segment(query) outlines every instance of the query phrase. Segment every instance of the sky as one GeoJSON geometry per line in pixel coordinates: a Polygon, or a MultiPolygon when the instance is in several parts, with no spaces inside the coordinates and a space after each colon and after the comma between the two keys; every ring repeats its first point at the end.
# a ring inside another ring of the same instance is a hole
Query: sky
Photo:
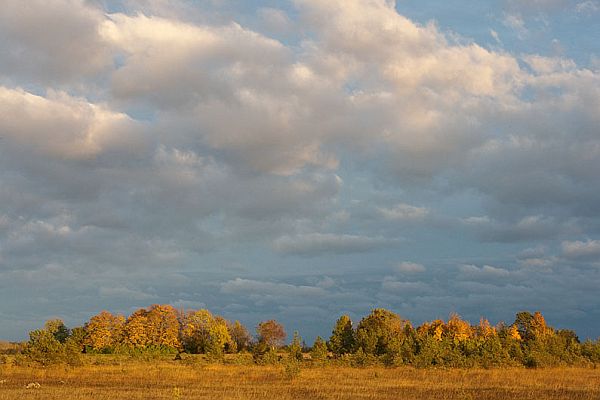
{"type": "Polygon", "coordinates": [[[102,310],[125,314],[152,304],[170,304],[187,310],[204,308],[252,327],[272,317],[311,342],[317,334],[328,338],[337,317],[347,313],[355,322],[375,307],[385,307],[418,324],[455,313],[470,321],[512,322],[517,311],[541,311],[553,327],[575,329],[582,339],[600,337],[600,16],[599,0],[326,0],[253,1],[231,0],[3,0],[0,9],[0,339],[22,340],[48,318],[62,318],[70,327],[80,325],[102,310]]]}

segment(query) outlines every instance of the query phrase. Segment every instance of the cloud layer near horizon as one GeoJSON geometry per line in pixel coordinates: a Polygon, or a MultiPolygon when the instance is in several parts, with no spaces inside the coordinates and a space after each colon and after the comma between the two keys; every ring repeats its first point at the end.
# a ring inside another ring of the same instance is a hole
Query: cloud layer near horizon
{"type": "MultiPolygon", "coordinates": [[[[432,319],[456,311],[469,318],[507,319],[522,308],[542,309],[559,324],[582,328],[585,335],[599,335],[598,302],[593,293],[600,283],[600,71],[594,59],[585,65],[557,54],[515,53],[511,49],[484,45],[441,29],[435,22],[419,23],[399,13],[393,0],[295,0],[278,9],[257,5],[249,11],[238,5],[149,0],[119,3],[71,0],[21,2],[10,0],[0,9],[0,277],[2,336],[18,338],[45,318],[58,315],[78,324],[103,308],[124,312],[159,301],[187,307],[206,307],[254,325],[261,318],[275,317],[312,335],[326,335],[340,311],[357,316],[375,306],[390,307],[415,320],[432,319]]],[[[594,2],[544,4],[525,10],[508,1],[505,14],[522,16],[562,7],[577,16],[594,12],[594,2]]]]}

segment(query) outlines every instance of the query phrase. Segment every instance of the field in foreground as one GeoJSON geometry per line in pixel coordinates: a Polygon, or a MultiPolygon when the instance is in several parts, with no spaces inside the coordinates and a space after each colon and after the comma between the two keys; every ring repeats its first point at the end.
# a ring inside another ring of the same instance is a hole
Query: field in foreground
{"type": "Polygon", "coordinates": [[[235,366],[214,365],[192,366],[162,361],[155,363],[123,363],[119,365],[88,365],[74,368],[63,366],[36,368],[13,366],[0,368],[0,399],[129,399],[376,399],[570,399],[600,399],[600,369],[578,368],[536,369],[446,370],[401,368],[391,369],[376,367],[362,369],[339,367],[307,368],[292,376],[281,367],[235,366]],[[41,387],[27,389],[26,384],[38,382],[41,387]]]}

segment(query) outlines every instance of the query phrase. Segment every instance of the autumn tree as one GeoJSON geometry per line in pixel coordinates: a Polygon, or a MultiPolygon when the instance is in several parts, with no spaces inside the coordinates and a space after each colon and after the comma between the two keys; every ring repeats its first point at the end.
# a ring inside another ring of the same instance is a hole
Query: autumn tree
{"type": "Polygon", "coordinates": [[[355,345],[355,337],[351,319],[348,315],[343,315],[337,320],[328,344],[331,351],[337,356],[352,353],[355,345]]]}
{"type": "Polygon", "coordinates": [[[528,341],[539,339],[542,339],[553,334],[553,329],[548,327],[544,318],[539,311],[532,314],[529,312],[520,312],[516,314],[514,325],[517,329],[522,339],[528,341]]]}
{"type": "Polygon", "coordinates": [[[287,336],[283,326],[275,320],[267,320],[269,321],[264,321],[258,324],[256,331],[259,342],[263,343],[272,348],[275,348],[283,345],[286,337],[287,336]]]}
{"type": "Polygon", "coordinates": [[[227,345],[230,349],[235,349],[236,345],[230,334],[228,325],[226,320],[220,317],[215,317],[207,310],[202,310],[194,311],[187,314],[184,318],[181,334],[184,347],[186,351],[193,353],[207,353],[216,356],[222,355],[227,345]]]}
{"type": "Polygon", "coordinates": [[[151,344],[148,333],[148,316],[147,318],[148,311],[145,309],[138,309],[127,318],[124,329],[125,337],[125,343],[134,348],[145,348],[151,344]]]}
{"type": "Polygon", "coordinates": [[[149,343],[153,346],[166,348],[179,349],[181,346],[179,339],[179,334],[180,326],[177,312],[175,308],[169,305],[152,305],[146,315],[147,321],[147,336],[149,343]]]}
{"type": "Polygon", "coordinates": [[[122,343],[124,337],[125,319],[122,315],[114,315],[107,311],[103,311],[92,317],[85,327],[86,336],[84,342],[85,345],[98,352],[106,352],[114,350],[115,347],[122,343]]]}
{"type": "Polygon", "coordinates": [[[252,338],[250,334],[246,328],[243,324],[236,320],[232,323],[228,323],[228,328],[229,334],[235,345],[236,351],[244,351],[248,349],[251,343],[252,338]]]}
{"type": "Polygon", "coordinates": [[[475,332],[467,321],[462,320],[458,314],[452,313],[445,327],[445,333],[454,344],[457,345],[465,342],[474,336],[475,332]]]}
{"type": "Polygon", "coordinates": [[[443,320],[437,319],[430,322],[426,322],[417,328],[417,334],[422,337],[429,336],[438,341],[441,341],[445,330],[445,324],[443,320]]]}

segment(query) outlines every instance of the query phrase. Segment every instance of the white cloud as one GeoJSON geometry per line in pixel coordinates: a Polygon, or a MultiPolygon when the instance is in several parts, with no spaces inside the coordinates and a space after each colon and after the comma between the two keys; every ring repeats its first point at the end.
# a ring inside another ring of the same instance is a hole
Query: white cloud
{"type": "Polygon", "coordinates": [[[515,14],[506,14],[503,20],[503,24],[514,31],[521,40],[530,33],[526,27],[525,22],[521,15],[515,14]]]}
{"type": "Polygon", "coordinates": [[[112,111],[105,106],[92,104],[82,99],[71,97],[63,92],[49,92],[48,98],[32,94],[20,89],[12,89],[0,86],[0,128],[6,145],[12,144],[25,146],[31,151],[63,159],[88,159],[96,157],[102,153],[112,151],[125,152],[130,154],[144,152],[146,144],[139,125],[125,114],[112,111]]]}
{"type": "Polygon", "coordinates": [[[524,59],[537,74],[546,74],[570,72],[576,71],[577,66],[573,60],[554,57],[546,57],[538,55],[525,55],[524,59]]]}
{"type": "Polygon", "coordinates": [[[510,271],[503,268],[495,267],[489,265],[485,265],[481,267],[477,267],[476,265],[470,265],[466,264],[459,267],[462,276],[469,279],[494,280],[492,279],[506,278],[510,276],[510,271]]]}
{"type": "Polygon", "coordinates": [[[424,265],[418,263],[410,262],[404,261],[406,262],[402,262],[396,266],[396,268],[399,272],[406,273],[421,273],[426,271],[426,269],[424,265]]]}
{"type": "Polygon", "coordinates": [[[265,7],[258,11],[259,16],[262,22],[262,26],[267,29],[267,30],[277,34],[290,34],[294,27],[294,23],[290,19],[286,13],[282,10],[274,8],[265,7]]]}
{"type": "Polygon", "coordinates": [[[52,82],[75,82],[111,67],[112,61],[109,48],[98,33],[98,28],[104,19],[102,10],[91,7],[82,0],[54,0],[50,2],[43,0],[31,0],[25,4],[18,0],[4,0],[0,9],[0,46],[3,50],[2,62],[0,66],[0,72],[28,83],[33,82],[43,85],[52,82]]]}
{"type": "Polygon", "coordinates": [[[490,30],[490,35],[498,44],[502,44],[502,42],[500,38],[498,33],[495,30],[491,29],[490,30]]]}
{"type": "MultiPolygon", "coordinates": [[[[508,47],[492,51],[466,39],[457,39],[432,23],[421,25],[397,13],[392,0],[298,0],[288,14],[271,8],[239,17],[238,2],[183,2],[175,0],[127,0],[116,14],[100,8],[106,2],[66,0],[22,2],[7,0],[0,10],[0,184],[0,283],[6,308],[36,310],[49,307],[99,306],[86,297],[92,288],[71,283],[93,281],[110,294],[128,299],[151,292],[157,300],[196,304],[199,296],[210,306],[226,304],[247,317],[251,307],[309,315],[326,294],[328,311],[364,312],[381,301],[421,315],[464,306],[474,315],[483,305],[491,310],[534,304],[554,306],[565,285],[579,293],[595,293],[598,278],[585,269],[597,256],[595,240],[574,242],[572,238],[598,234],[600,149],[597,132],[600,121],[600,77],[597,68],[583,69],[574,60],[529,54],[515,56],[508,47]],[[469,265],[457,270],[418,262],[432,255],[481,248],[481,241],[493,242],[489,258],[460,260],[469,265]],[[520,245],[552,244],[564,242],[556,257],[546,250],[525,252],[512,261],[517,271],[490,266],[514,256],[520,245]],[[423,244],[410,249],[410,261],[396,266],[397,277],[387,277],[389,260],[403,260],[405,248],[397,249],[399,233],[423,244]],[[416,230],[409,224],[384,222],[382,217],[394,221],[428,221],[416,230]],[[396,278],[412,273],[424,282],[402,282],[396,278]],[[285,254],[316,256],[308,264],[285,254]],[[308,278],[303,283],[294,271],[301,265],[308,278]],[[344,255],[344,265],[331,262],[331,255],[344,255]],[[300,307],[295,303],[314,297],[315,303],[300,307]],[[63,296],[81,286],[81,297],[63,296]],[[419,304],[413,304],[406,292],[419,296],[419,304]],[[279,307],[291,292],[297,297],[279,307]],[[446,228],[443,238],[431,229],[446,228]]],[[[536,26],[529,14],[562,10],[576,3],[557,0],[507,3],[507,24],[533,39],[536,26]]],[[[584,301],[578,297],[569,307],[596,303],[591,294],[584,301]]],[[[579,2],[581,11],[593,11],[591,4],[579,2]]]]}
{"type": "Polygon", "coordinates": [[[589,15],[597,13],[600,9],[600,3],[597,1],[592,0],[588,0],[578,3],[575,8],[575,9],[577,13],[582,14],[589,15]]]}
{"type": "Polygon", "coordinates": [[[566,241],[562,242],[561,246],[562,250],[562,255],[569,259],[596,259],[600,258],[600,240],[589,240],[585,241],[566,241]]]}

